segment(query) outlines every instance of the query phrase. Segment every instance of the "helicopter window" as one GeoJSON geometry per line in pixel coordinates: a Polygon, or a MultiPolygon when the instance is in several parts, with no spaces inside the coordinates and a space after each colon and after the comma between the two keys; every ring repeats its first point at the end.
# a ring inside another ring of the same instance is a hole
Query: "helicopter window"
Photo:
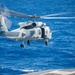
{"type": "Polygon", "coordinates": [[[35,32],[33,31],[30,32],[31,36],[33,36],[35,32]]]}
{"type": "Polygon", "coordinates": [[[22,37],[23,37],[27,34],[22,33],[22,37]]]}
{"type": "Polygon", "coordinates": [[[31,25],[23,27],[25,29],[31,29],[35,27],[36,25],[36,23],[32,23],[31,25]]]}
{"type": "Polygon", "coordinates": [[[32,26],[35,27],[36,25],[36,23],[32,23],[32,26]]]}

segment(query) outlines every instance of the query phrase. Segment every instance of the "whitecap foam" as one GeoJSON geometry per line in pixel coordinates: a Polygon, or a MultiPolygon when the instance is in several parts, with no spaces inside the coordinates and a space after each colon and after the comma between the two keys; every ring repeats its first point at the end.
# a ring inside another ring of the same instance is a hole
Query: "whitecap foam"
{"type": "Polygon", "coordinates": [[[34,72],[34,70],[30,70],[24,69],[19,69],[20,71],[25,72],[34,72]]]}

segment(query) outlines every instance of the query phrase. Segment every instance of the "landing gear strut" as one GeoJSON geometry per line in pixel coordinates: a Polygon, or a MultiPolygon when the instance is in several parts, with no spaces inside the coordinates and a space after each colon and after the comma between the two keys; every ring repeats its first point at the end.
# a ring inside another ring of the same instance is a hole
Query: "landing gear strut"
{"type": "Polygon", "coordinates": [[[27,44],[30,45],[30,40],[27,40],[27,44]]]}
{"type": "Polygon", "coordinates": [[[46,40],[45,43],[45,45],[48,45],[48,40],[46,40]]]}

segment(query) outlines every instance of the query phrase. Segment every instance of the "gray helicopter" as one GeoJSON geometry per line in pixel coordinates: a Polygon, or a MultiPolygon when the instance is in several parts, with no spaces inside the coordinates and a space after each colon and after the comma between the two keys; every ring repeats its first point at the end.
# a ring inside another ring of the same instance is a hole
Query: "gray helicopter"
{"type": "Polygon", "coordinates": [[[11,10],[0,8],[0,11],[2,11],[0,15],[0,36],[2,36],[9,39],[17,41],[22,41],[22,44],[19,46],[22,48],[24,48],[24,41],[27,41],[27,44],[30,45],[30,41],[33,40],[44,40],[46,45],[48,45],[48,40],[52,38],[52,33],[50,27],[47,26],[46,23],[42,22],[36,21],[36,19],[75,19],[75,17],[56,17],[59,15],[68,14],[72,12],[66,12],[68,13],[62,12],[64,13],[51,14],[43,16],[32,15],[28,15],[21,13],[11,10]],[[7,24],[11,24],[10,25],[12,24],[10,20],[8,18],[6,14],[6,12],[9,12],[11,15],[23,18],[30,18],[34,19],[34,21],[20,22],[18,24],[20,27],[11,31],[8,31],[7,24]]]}

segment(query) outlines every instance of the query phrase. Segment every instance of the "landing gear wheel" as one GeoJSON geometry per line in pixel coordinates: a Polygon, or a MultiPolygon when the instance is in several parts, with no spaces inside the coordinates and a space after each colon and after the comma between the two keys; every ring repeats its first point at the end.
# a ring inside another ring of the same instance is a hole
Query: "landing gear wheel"
{"type": "Polygon", "coordinates": [[[45,45],[48,45],[48,41],[45,41],[45,45]]]}
{"type": "Polygon", "coordinates": [[[28,39],[27,44],[30,45],[30,40],[29,41],[28,39]]]}
{"type": "Polygon", "coordinates": [[[24,48],[24,44],[21,44],[20,47],[23,48],[24,48]]]}

